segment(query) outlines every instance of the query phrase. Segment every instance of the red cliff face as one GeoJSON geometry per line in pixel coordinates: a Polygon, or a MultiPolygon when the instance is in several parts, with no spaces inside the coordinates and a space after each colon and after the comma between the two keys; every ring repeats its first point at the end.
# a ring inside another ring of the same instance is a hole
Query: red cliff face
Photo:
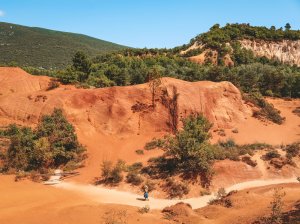
{"type": "Polygon", "coordinates": [[[69,120],[76,126],[86,123],[92,126],[98,131],[104,134],[128,134],[145,133],[169,130],[167,123],[170,115],[167,107],[162,104],[162,90],[165,89],[171,98],[174,86],[179,94],[178,101],[178,120],[192,113],[203,113],[216,127],[223,128],[230,128],[245,118],[250,112],[243,103],[240,92],[235,86],[228,82],[223,82],[217,83],[206,81],[193,83],[171,78],[163,78],[161,86],[156,95],[156,105],[155,109],[151,108],[151,94],[148,84],[137,85],[133,86],[104,88],[100,89],[77,89],[72,86],[62,86],[53,90],[47,91],[48,83],[50,80],[48,77],[32,76],[18,68],[0,68],[0,119],[10,120],[12,122],[21,122],[27,124],[34,124],[38,122],[39,117],[43,114],[50,113],[54,107],[62,108],[65,112],[69,120]],[[139,103],[144,108],[136,110],[134,109],[139,103]]]}

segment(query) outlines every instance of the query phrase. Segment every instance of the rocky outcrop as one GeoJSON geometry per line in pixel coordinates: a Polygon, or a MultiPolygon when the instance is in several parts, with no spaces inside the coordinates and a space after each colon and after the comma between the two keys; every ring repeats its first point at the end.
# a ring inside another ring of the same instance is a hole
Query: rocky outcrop
{"type": "MultiPolygon", "coordinates": [[[[204,50],[201,54],[194,56],[189,57],[189,60],[199,64],[212,63],[210,64],[217,65],[218,63],[218,52],[214,50],[206,49],[208,50],[204,50]]],[[[224,65],[227,66],[234,66],[234,62],[232,60],[230,56],[230,54],[226,54],[223,58],[224,65]]]]}
{"type": "MultiPolygon", "coordinates": [[[[244,39],[245,40],[240,40],[241,46],[246,49],[251,50],[255,56],[261,57],[265,57],[269,59],[274,59],[287,64],[300,66],[300,40],[295,41],[291,40],[273,41],[258,40],[254,40],[244,39]]],[[[218,54],[215,50],[207,49],[200,54],[188,58],[195,63],[204,64],[207,60],[213,64],[217,63],[218,54]]],[[[183,55],[187,53],[192,50],[204,48],[203,44],[196,42],[194,44],[185,50],[181,51],[180,54],[183,55]]],[[[223,61],[226,66],[233,66],[234,64],[231,58],[231,53],[224,56],[223,61]]],[[[225,44],[230,45],[229,42],[225,44]]]]}
{"type": "Polygon", "coordinates": [[[270,59],[276,59],[283,63],[287,63],[287,64],[300,66],[300,40],[294,41],[290,40],[276,41],[278,42],[272,41],[256,40],[252,40],[244,39],[246,40],[241,40],[240,42],[243,48],[253,51],[255,55],[260,57],[264,56],[270,59]]]}
{"type": "Polygon", "coordinates": [[[198,42],[196,42],[193,44],[185,50],[180,51],[180,55],[183,55],[192,50],[198,49],[203,47],[205,45],[201,44],[198,44],[198,42]]]}

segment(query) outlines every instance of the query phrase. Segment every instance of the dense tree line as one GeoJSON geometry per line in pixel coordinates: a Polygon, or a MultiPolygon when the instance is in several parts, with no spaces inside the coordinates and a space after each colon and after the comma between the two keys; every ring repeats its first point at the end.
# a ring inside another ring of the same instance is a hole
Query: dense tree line
{"type": "Polygon", "coordinates": [[[208,65],[199,65],[174,54],[158,53],[155,55],[150,55],[139,53],[138,57],[136,53],[129,53],[129,49],[126,54],[116,53],[99,56],[93,59],[90,59],[82,53],[77,53],[73,59],[73,65],[58,74],[57,77],[64,83],[78,83],[84,86],[105,87],[117,85],[121,86],[144,83],[148,81],[148,78],[154,68],[159,72],[161,77],[172,77],[184,80],[191,81],[207,80],[216,81],[230,81],[246,93],[253,92],[259,92],[264,95],[282,97],[300,97],[300,68],[283,64],[263,58],[254,58],[253,54],[248,54],[242,50],[239,54],[234,55],[234,59],[240,62],[238,66],[232,67],[208,65]],[[135,56],[125,56],[133,54],[135,56]]]}

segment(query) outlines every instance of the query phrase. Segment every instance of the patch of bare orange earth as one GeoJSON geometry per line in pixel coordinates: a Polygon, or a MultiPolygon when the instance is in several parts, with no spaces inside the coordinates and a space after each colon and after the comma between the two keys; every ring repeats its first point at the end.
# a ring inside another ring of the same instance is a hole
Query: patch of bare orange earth
{"type": "MultiPolygon", "coordinates": [[[[271,211],[270,208],[270,203],[272,199],[274,191],[274,188],[282,189],[281,192],[285,192],[287,196],[283,197],[284,204],[283,209],[283,213],[285,214],[290,211],[297,210],[296,206],[300,204],[300,191],[299,184],[297,183],[295,184],[284,184],[276,185],[254,188],[247,190],[240,191],[233,195],[229,197],[232,202],[233,207],[227,208],[221,205],[210,205],[200,209],[194,210],[198,215],[206,218],[200,223],[209,224],[211,223],[216,224],[226,224],[224,223],[239,224],[241,223],[246,224],[251,224],[260,217],[265,216],[269,216],[271,211]]],[[[300,212],[298,206],[298,221],[299,219],[300,212]]]]}
{"type": "Polygon", "coordinates": [[[233,138],[238,143],[245,143],[262,142],[270,144],[277,145],[285,144],[298,141],[300,140],[300,120],[298,116],[291,112],[298,107],[299,107],[300,103],[300,99],[289,101],[281,99],[277,99],[267,98],[267,101],[273,104],[277,109],[281,111],[281,115],[287,119],[282,125],[271,123],[265,123],[258,120],[252,117],[248,117],[246,121],[240,123],[235,127],[240,131],[236,135],[229,130],[227,130],[227,137],[233,138]]]}
{"type": "MultiPolygon", "coordinates": [[[[299,208],[300,202],[300,191],[299,184],[279,184],[281,185],[276,185],[254,188],[247,190],[243,190],[233,194],[227,198],[232,202],[232,207],[227,208],[222,205],[209,205],[203,208],[194,210],[187,204],[182,203],[168,207],[162,210],[165,218],[168,217],[168,219],[175,223],[204,224],[250,224],[262,217],[269,217],[271,212],[270,205],[274,192],[275,187],[281,189],[281,192],[286,194],[282,200],[284,205],[282,209],[284,220],[290,219],[297,216],[299,221],[300,212],[299,208]]],[[[296,221],[292,223],[300,223],[296,221]]]]}
{"type": "MultiPolygon", "coordinates": [[[[206,57],[207,59],[206,55],[208,51],[205,51],[201,53],[201,54],[189,57],[189,60],[196,63],[200,64],[204,64],[205,62],[206,57]]],[[[213,56],[210,58],[214,64],[217,62],[216,56],[216,52],[212,53],[213,56]]]]}
{"type": "Polygon", "coordinates": [[[171,223],[166,220],[163,220],[162,215],[159,211],[152,211],[147,214],[142,214],[138,212],[138,208],[129,206],[107,204],[105,205],[97,203],[87,198],[73,192],[57,189],[50,186],[46,186],[28,181],[15,182],[12,176],[0,176],[0,223],[11,224],[38,224],[42,223],[47,224],[86,224],[119,223],[116,221],[125,220],[130,224],[141,223],[149,224],[156,223],[171,223]],[[108,220],[112,220],[113,217],[116,222],[107,222],[108,220]]]}

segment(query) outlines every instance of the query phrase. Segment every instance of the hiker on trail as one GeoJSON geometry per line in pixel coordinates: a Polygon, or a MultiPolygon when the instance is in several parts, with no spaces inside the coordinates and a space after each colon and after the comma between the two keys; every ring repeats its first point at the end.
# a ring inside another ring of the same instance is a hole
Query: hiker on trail
{"type": "Polygon", "coordinates": [[[148,187],[146,184],[144,187],[144,195],[145,201],[148,201],[149,200],[148,187]]]}

